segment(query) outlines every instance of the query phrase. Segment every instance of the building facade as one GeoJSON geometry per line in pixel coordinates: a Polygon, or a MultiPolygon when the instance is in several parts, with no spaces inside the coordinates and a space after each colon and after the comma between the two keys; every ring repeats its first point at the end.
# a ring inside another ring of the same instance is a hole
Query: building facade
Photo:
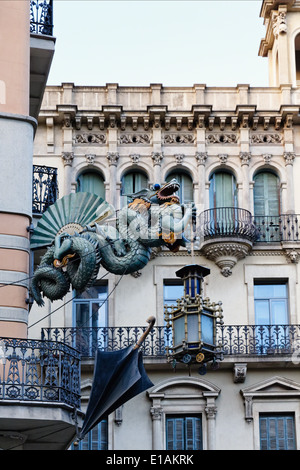
{"type": "MultiPolygon", "coordinates": [[[[77,447],[107,448],[112,450],[215,449],[300,449],[300,386],[299,363],[300,339],[299,288],[298,284],[300,247],[299,229],[300,195],[297,175],[300,171],[299,66],[300,11],[298,2],[293,0],[271,1],[264,0],[260,12],[267,28],[258,52],[270,62],[270,87],[254,87],[247,84],[226,88],[196,84],[191,87],[165,87],[161,84],[151,84],[147,87],[123,87],[113,83],[95,87],[76,86],[72,83],[46,87],[34,144],[35,224],[55,198],[79,191],[96,193],[119,210],[126,202],[126,194],[176,178],[180,183],[181,203],[194,203],[197,208],[196,240],[189,250],[182,248],[175,254],[163,248],[153,250],[150,262],[144,269],[131,275],[117,276],[100,270],[97,285],[72,300],[72,291],[62,301],[46,302],[42,309],[34,303],[31,308],[29,328],[31,337],[52,339],[61,339],[78,348],[82,354],[81,389],[82,409],[86,406],[92,382],[95,347],[120,348],[137,339],[149,315],[156,316],[156,325],[144,348],[144,364],[154,386],[117,410],[77,447]],[[204,293],[214,302],[222,301],[224,324],[218,327],[217,338],[223,346],[223,360],[215,367],[209,367],[204,371],[178,364],[175,370],[167,360],[168,331],[164,318],[164,305],[175,303],[183,294],[182,281],[175,275],[179,268],[195,263],[210,269],[210,275],[205,278],[204,293]]],[[[41,252],[36,250],[33,254],[35,266],[39,263],[41,252]]]]}
{"type": "Polygon", "coordinates": [[[72,376],[79,375],[79,355],[65,345],[28,338],[29,310],[30,302],[29,285],[31,270],[30,235],[32,228],[32,187],[33,143],[37,126],[37,120],[55,48],[52,17],[52,0],[37,2],[26,0],[4,1],[0,3],[0,27],[1,35],[0,58],[0,132],[1,136],[0,153],[1,168],[0,185],[0,449],[34,449],[53,450],[67,448],[76,433],[76,421],[73,411],[79,409],[79,395],[70,396],[69,380],[62,379],[65,369],[72,364],[73,370],[72,376]]]}

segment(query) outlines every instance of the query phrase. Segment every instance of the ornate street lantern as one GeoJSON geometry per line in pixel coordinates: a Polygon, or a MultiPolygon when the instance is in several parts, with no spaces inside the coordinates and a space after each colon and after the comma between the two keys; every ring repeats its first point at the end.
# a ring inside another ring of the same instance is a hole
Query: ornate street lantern
{"type": "Polygon", "coordinates": [[[222,322],[223,317],[222,312],[221,302],[214,303],[208,298],[203,298],[203,280],[211,271],[207,268],[195,264],[188,265],[176,272],[176,275],[184,281],[184,296],[177,300],[177,305],[165,306],[165,319],[168,327],[172,326],[172,346],[167,348],[168,360],[173,362],[173,367],[175,367],[177,361],[190,365],[198,363],[200,367],[199,374],[206,372],[206,363],[212,361],[212,366],[218,369],[218,361],[222,360],[222,350],[221,345],[216,345],[216,325],[222,322]]]}

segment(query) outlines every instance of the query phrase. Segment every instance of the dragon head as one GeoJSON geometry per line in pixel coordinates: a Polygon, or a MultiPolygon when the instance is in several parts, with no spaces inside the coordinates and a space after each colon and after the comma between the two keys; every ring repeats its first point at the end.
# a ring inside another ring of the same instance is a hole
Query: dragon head
{"type": "Polygon", "coordinates": [[[144,199],[152,204],[158,204],[160,205],[166,203],[170,203],[179,204],[180,202],[179,197],[175,193],[179,190],[180,186],[176,179],[172,179],[171,181],[166,183],[162,185],[158,184],[154,184],[151,189],[143,189],[137,192],[131,194],[127,194],[132,200],[137,199],[144,199]]]}
{"type": "Polygon", "coordinates": [[[74,257],[76,253],[68,253],[72,248],[72,238],[69,234],[65,233],[56,236],[55,240],[55,244],[54,259],[53,263],[56,268],[62,267],[66,265],[70,257],[74,257]]]}

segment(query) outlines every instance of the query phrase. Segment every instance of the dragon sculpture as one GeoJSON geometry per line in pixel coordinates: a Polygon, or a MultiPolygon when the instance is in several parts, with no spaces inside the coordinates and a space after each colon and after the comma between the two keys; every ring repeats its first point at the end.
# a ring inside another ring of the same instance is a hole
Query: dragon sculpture
{"type": "Polygon", "coordinates": [[[184,233],[195,222],[196,210],[194,205],[181,205],[176,193],[180,186],[175,179],[161,186],[155,184],[152,189],[145,189],[130,195],[131,202],[119,211],[114,219],[108,218],[116,212],[107,202],[96,196],[85,193],[71,194],[60,199],[44,213],[33,234],[31,244],[33,249],[48,245],[47,250],[33,276],[31,286],[32,296],[39,306],[45,305],[41,294],[53,301],[62,298],[71,287],[80,293],[95,282],[101,265],[109,272],[116,274],[130,274],[144,268],[150,259],[152,248],[165,246],[174,253],[181,247],[188,245],[184,233]]]}

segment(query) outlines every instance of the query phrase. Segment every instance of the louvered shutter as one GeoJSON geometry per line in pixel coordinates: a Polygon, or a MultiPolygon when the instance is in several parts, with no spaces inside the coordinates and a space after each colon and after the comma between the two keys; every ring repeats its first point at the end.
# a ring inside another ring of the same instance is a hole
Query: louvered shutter
{"type": "Polygon", "coordinates": [[[183,417],[168,417],[166,425],[167,429],[167,450],[202,450],[202,424],[201,417],[189,416],[183,417]]]}
{"type": "Polygon", "coordinates": [[[295,450],[295,433],[294,418],[293,416],[273,415],[274,416],[268,415],[270,416],[260,416],[260,446],[261,450],[295,450]]]}
{"type": "Polygon", "coordinates": [[[279,210],[279,181],[277,176],[271,173],[264,172],[266,173],[259,173],[254,179],[255,183],[254,188],[254,212],[255,216],[278,216],[280,211],[279,210]]]}

